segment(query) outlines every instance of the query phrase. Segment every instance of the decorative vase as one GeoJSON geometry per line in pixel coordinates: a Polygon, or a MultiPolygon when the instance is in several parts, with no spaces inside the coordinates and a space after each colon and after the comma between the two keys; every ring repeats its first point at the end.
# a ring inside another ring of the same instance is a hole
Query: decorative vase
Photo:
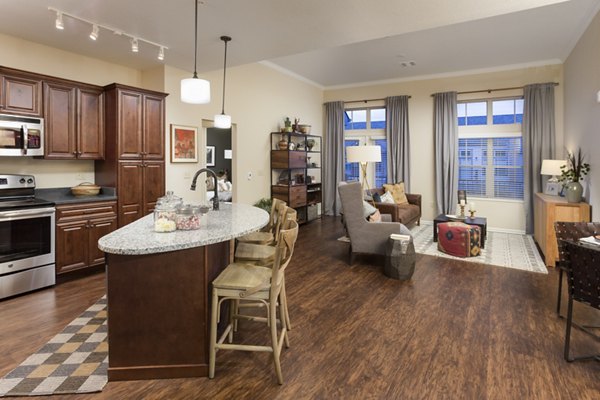
{"type": "Polygon", "coordinates": [[[285,135],[281,135],[281,139],[278,143],[278,146],[280,150],[287,150],[288,148],[288,143],[285,139],[285,135]]]}
{"type": "Polygon", "coordinates": [[[582,185],[578,182],[571,182],[566,185],[565,190],[567,201],[570,203],[577,203],[581,202],[583,189],[582,185]]]}

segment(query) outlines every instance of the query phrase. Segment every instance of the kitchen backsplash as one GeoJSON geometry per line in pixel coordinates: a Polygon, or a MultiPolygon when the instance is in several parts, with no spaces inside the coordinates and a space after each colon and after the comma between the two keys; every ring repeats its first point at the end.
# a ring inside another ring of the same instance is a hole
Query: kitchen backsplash
{"type": "Polygon", "coordinates": [[[94,183],[94,161],[80,160],[50,160],[36,159],[29,157],[0,157],[0,174],[30,174],[35,176],[36,180],[36,187],[40,188],[71,187],[83,182],[90,182],[94,183]]]}

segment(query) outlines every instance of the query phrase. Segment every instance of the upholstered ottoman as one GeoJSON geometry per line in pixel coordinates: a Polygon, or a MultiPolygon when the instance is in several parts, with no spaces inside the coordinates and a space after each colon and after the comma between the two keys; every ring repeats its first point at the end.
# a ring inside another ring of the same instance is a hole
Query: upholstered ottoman
{"type": "Polygon", "coordinates": [[[437,225],[438,231],[438,250],[457,257],[467,257],[478,256],[480,253],[480,231],[478,226],[474,226],[459,222],[448,222],[446,223],[441,223],[437,225]]]}

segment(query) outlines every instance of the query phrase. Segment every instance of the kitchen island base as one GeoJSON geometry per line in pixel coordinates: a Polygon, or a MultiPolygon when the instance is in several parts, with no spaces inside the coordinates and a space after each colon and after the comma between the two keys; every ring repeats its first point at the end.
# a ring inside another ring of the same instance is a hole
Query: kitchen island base
{"type": "Polygon", "coordinates": [[[135,255],[107,254],[108,333],[109,347],[109,360],[108,381],[172,378],[208,376],[208,351],[210,316],[210,283],[230,262],[230,240],[203,246],[163,253],[135,255]]]}

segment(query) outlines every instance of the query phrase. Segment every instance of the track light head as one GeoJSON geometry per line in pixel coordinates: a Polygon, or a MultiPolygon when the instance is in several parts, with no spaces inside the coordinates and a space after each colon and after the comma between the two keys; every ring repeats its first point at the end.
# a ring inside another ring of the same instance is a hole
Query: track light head
{"type": "Polygon", "coordinates": [[[96,41],[98,37],[99,33],[99,30],[98,25],[94,24],[93,25],[92,31],[89,36],[91,40],[92,40],[96,41]]]}
{"type": "Polygon", "coordinates": [[[57,14],[55,24],[56,29],[63,30],[64,30],[63,16],[61,12],[57,11],[57,14]]]}
{"type": "Polygon", "coordinates": [[[163,61],[164,59],[164,47],[161,46],[159,49],[158,56],[157,55],[158,60],[163,61]]]}
{"type": "Polygon", "coordinates": [[[137,53],[139,50],[138,42],[137,38],[132,38],[131,41],[131,51],[135,53],[137,53]]]}

